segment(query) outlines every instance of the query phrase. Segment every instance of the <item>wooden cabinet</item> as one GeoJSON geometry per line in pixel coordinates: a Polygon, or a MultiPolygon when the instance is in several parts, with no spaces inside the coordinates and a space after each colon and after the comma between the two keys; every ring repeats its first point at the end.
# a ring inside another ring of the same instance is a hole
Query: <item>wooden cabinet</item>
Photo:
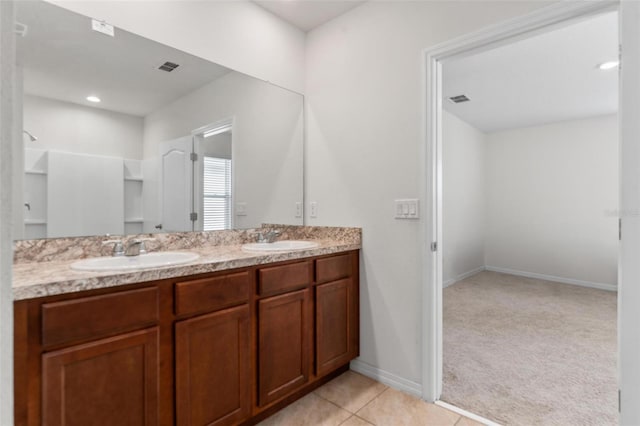
{"type": "Polygon", "coordinates": [[[122,335],[47,353],[42,356],[42,423],[48,426],[123,425],[158,425],[158,380],[159,370],[158,347],[158,327],[127,333],[122,335]]]}
{"type": "Polygon", "coordinates": [[[359,301],[358,258],[357,252],[319,258],[315,262],[316,300],[315,307],[316,369],[318,375],[324,375],[358,356],[359,350],[359,301]]]}
{"type": "Polygon", "coordinates": [[[250,416],[250,329],[249,322],[250,312],[247,304],[237,307],[177,322],[175,328],[176,350],[176,413],[178,425],[213,425],[217,426],[237,424],[250,416]]]}
{"type": "Polygon", "coordinates": [[[318,374],[322,375],[340,366],[354,358],[357,345],[357,303],[351,279],[344,279],[339,281],[318,285],[316,289],[316,367],[318,374]]]}
{"type": "Polygon", "coordinates": [[[264,406],[290,393],[305,384],[309,378],[310,339],[309,290],[305,289],[278,296],[270,297],[259,301],[258,316],[258,348],[259,360],[258,371],[259,405],[264,406]]]}
{"type": "Polygon", "coordinates": [[[15,425],[46,425],[247,425],[254,424],[347,369],[350,360],[358,356],[358,251],[218,272],[14,302],[15,425]]]}

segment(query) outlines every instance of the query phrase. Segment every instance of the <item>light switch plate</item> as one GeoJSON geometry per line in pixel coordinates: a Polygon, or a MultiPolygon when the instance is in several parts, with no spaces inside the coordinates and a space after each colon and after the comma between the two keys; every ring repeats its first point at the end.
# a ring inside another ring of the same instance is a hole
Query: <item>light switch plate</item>
{"type": "Polygon", "coordinates": [[[396,199],[395,202],[395,219],[419,219],[419,199],[396,199]]]}

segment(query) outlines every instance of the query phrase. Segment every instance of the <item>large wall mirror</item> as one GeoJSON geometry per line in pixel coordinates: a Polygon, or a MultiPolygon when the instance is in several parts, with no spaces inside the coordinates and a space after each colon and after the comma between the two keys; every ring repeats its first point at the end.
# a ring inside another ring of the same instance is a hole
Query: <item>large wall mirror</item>
{"type": "Polygon", "coordinates": [[[92,29],[92,25],[102,25],[90,18],[42,1],[17,2],[18,66],[23,82],[23,149],[16,158],[25,171],[16,186],[23,194],[23,207],[16,215],[16,238],[26,239],[96,235],[236,229],[256,227],[263,223],[302,224],[303,180],[303,99],[301,95],[117,28],[109,35],[92,29]]]}

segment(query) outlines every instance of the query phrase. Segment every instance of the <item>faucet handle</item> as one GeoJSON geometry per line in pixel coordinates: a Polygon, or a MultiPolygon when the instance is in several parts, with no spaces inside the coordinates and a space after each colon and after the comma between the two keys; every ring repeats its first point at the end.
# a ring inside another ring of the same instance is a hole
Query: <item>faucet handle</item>
{"type": "Polygon", "coordinates": [[[140,238],[135,241],[140,241],[140,248],[139,252],[140,254],[144,254],[147,253],[145,242],[150,241],[155,241],[156,239],[157,238],[147,237],[145,238],[140,238]]]}
{"type": "Polygon", "coordinates": [[[114,239],[112,240],[108,240],[102,241],[102,245],[111,244],[115,245],[113,247],[112,255],[115,256],[123,256],[125,251],[124,248],[122,240],[114,239]]]}
{"type": "Polygon", "coordinates": [[[143,238],[137,238],[133,239],[128,242],[128,245],[132,246],[133,245],[138,245],[140,249],[135,251],[139,253],[139,254],[143,254],[147,253],[147,248],[146,250],[145,242],[150,241],[154,241],[157,239],[155,238],[150,237],[147,237],[143,238]]]}
{"type": "Polygon", "coordinates": [[[270,229],[265,232],[258,233],[258,242],[260,242],[273,243],[280,234],[281,236],[281,231],[277,229],[270,229]]]}

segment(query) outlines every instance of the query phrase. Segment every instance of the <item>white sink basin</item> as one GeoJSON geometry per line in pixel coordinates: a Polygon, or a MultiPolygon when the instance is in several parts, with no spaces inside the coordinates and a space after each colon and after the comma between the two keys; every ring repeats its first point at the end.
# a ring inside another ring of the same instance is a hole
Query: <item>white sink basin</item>
{"type": "Polygon", "coordinates": [[[200,257],[197,253],[185,252],[155,252],[134,256],[108,257],[91,258],[78,261],[70,265],[71,269],[86,271],[110,271],[133,270],[146,268],[163,267],[177,265],[191,262],[200,257]]]}
{"type": "Polygon", "coordinates": [[[245,244],[241,247],[244,251],[253,252],[261,252],[284,251],[292,251],[309,249],[318,247],[318,243],[313,241],[291,240],[282,240],[280,241],[276,241],[272,243],[253,243],[245,244]]]}

